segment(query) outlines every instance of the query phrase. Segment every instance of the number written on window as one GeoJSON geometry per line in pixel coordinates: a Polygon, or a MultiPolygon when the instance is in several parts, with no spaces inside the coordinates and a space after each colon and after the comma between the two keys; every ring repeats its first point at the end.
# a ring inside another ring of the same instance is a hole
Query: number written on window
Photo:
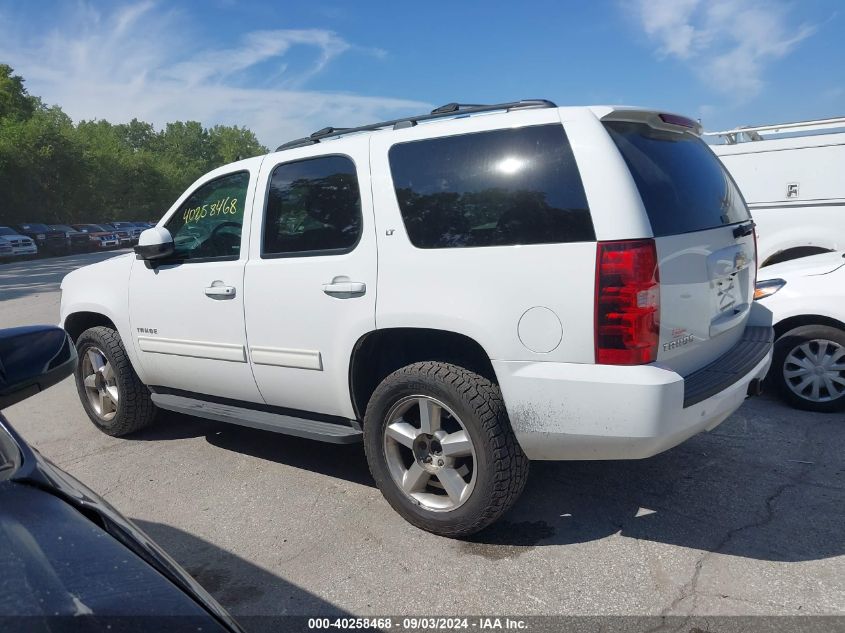
{"type": "Polygon", "coordinates": [[[174,238],[174,258],[180,260],[237,259],[240,253],[241,239],[245,200],[250,178],[248,172],[237,172],[216,179],[201,186],[189,196],[180,208],[165,225],[174,238]]]}

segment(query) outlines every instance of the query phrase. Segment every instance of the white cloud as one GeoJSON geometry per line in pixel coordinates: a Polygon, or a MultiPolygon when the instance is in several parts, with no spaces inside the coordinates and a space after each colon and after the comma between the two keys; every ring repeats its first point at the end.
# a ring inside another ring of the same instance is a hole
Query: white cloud
{"type": "Polygon", "coordinates": [[[290,29],[262,30],[245,33],[234,47],[220,48],[216,41],[201,39],[191,30],[189,17],[151,0],[146,0],[104,12],[89,4],[76,4],[71,14],[58,16],[54,28],[27,34],[8,20],[0,20],[0,57],[26,79],[28,90],[48,103],[56,103],[75,120],[101,118],[120,123],[136,117],[160,127],[174,120],[198,120],[207,126],[219,123],[244,125],[255,131],[261,141],[272,148],[282,142],[328,125],[348,126],[425,110],[430,104],[396,98],[308,90],[307,82],[342,55],[356,54],[378,59],[386,54],[382,49],[354,46],[333,31],[321,29],[290,29]],[[263,77],[256,87],[255,76],[263,77]],[[299,48],[293,58],[289,51],[299,48]],[[245,79],[252,72],[253,82],[245,79]]]}
{"type": "Polygon", "coordinates": [[[786,5],[778,2],[758,0],[634,0],[632,7],[644,31],[657,45],[657,52],[660,57],[674,57],[688,63],[702,79],[718,91],[730,95],[738,102],[746,101],[759,94],[764,85],[764,73],[770,63],[791,53],[799,43],[815,31],[815,27],[805,24],[793,24],[786,5]]]}

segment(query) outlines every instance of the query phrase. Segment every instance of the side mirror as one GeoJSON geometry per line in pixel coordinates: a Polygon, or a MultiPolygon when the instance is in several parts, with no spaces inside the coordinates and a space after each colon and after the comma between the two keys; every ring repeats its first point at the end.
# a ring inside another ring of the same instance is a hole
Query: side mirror
{"type": "Polygon", "coordinates": [[[168,230],[162,227],[153,227],[142,232],[139,237],[139,242],[134,248],[137,258],[141,260],[153,260],[165,258],[172,254],[174,250],[174,245],[172,236],[168,230]]]}
{"type": "Polygon", "coordinates": [[[55,384],[71,374],[75,366],[77,357],[75,346],[64,329],[53,326],[30,326],[0,330],[0,409],[10,406],[55,384]]]}

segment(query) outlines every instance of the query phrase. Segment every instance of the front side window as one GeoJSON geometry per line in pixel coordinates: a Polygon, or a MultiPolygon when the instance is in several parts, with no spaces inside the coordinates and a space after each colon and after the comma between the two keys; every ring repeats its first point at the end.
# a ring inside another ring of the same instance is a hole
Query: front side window
{"type": "Polygon", "coordinates": [[[415,141],[394,145],[389,152],[390,167],[400,211],[410,240],[418,248],[474,247],[591,241],[596,237],[579,172],[563,127],[559,124],[490,131],[415,141]]]}
{"type": "Polygon", "coordinates": [[[357,176],[354,163],[349,157],[336,155],[309,159],[277,166],[271,175],[264,223],[262,255],[266,257],[315,254],[338,254],[351,251],[359,240],[362,229],[361,203],[357,176]]]}
{"type": "Polygon", "coordinates": [[[201,186],[186,199],[165,225],[174,240],[174,260],[235,259],[239,258],[245,201],[250,177],[248,172],[239,172],[218,178],[201,186]]]}

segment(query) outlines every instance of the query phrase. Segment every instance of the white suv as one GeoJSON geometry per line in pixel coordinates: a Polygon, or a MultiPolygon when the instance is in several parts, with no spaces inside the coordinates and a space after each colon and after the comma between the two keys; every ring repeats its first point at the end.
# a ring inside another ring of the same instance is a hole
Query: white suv
{"type": "Polygon", "coordinates": [[[390,504],[412,524],[449,537],[470,534],[493,522],[513,504],[525,484],[529,460],[648,458],[720,423],[755,392],[771,361],[772,331],[765,307],[753,303],[756,267],[753,225],[739,191],[689,118],[632,108],[558,107],[547,101],[527,101],[489,106],[446,106],[422,116],[345,130],[327,128],[269,154],[220,167],[197,181],[141,239],[136,252],[72,272],[63,280],[62,323],[78,344],[77,387],[92,422],[109,435],[123,435],[151,423],[158,408],[331,442],[363,441],[373,478],[390,504]]]}

